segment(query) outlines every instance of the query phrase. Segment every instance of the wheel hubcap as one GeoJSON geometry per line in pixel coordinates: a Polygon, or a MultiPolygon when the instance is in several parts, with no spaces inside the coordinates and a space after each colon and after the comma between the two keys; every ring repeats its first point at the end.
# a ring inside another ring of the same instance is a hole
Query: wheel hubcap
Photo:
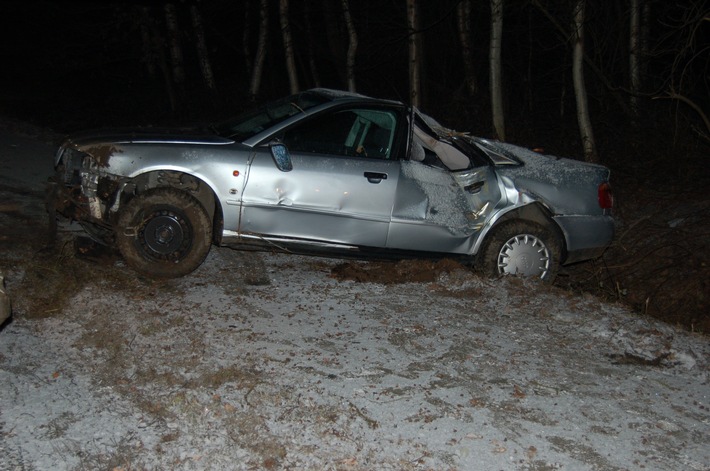
{"type": "Polygon", "coordinates": [[[506,242],[501,249],[498,256],[498,270],[500,274],[510,274],[526,276],[536,276],[543,278],[547,275],[550,264],[550,254],[548,249],[542,241],[533,235],[527,234],[521,234],[513,237],[506,242]]]}
{"type": "Polygon", "coordinates": [[[190,244],[190,233],[187,221],[180,215],[174,212],[167,210],[161,210],[153,213],[147,217],[147,221],[142,228],[139,234],[139,240],[146,254],[154,258],[177,261],[183,256],[189,248],[190,244]]]}

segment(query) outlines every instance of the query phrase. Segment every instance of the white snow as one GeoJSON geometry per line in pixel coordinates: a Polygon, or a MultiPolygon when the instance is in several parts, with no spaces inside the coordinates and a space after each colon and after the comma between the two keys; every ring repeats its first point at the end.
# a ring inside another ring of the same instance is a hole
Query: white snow
{"type": "MultiPolygon", "coordinates": [[[[127,290],[98,277],[74,295],[68,307],[46,319],[32,318],[22,311],[28,300],[15,299],[16,318],[0,332],[0,469],[344,469],[649,470],[710,470],[709,339],[634,314],[621,306],[516,279],[486,280],[462,270],[440,276],[436,282],[387,285],[335,280],[330,269],[342,261],[214,248],[203,266],[187,278],[166,282],[135,281],[127,290]],[[247,284],[257,271],[267,284],[247,284]]],[[[20,285],[22,272],[14,267],[6,271],[10,293],[20,285]]],[[[119,262],[111,270],[128,280],[133,274],[119,262]]],[[[3,158],[20,155],[23,146],[4,148],[3,158]]],[[[23,181],[12,174],[4,180],[23,181]]],[[[13,254],[3,254],[4,264],[13,254]]]]}

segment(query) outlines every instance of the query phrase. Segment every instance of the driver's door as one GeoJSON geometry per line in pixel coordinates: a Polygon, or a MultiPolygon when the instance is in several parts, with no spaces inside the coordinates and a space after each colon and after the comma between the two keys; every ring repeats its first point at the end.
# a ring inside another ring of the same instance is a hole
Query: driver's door
{"type": "Polygon", "coordinates": [[[400,170],[400,162],[392,158],[397,126],[398,114],[392,110],[372,110],[357,108],[328,113],[296,126],[280,136],[290,151],[293,169],[285,173],[277,169],[267,148],[258,148],[252,160],[243,190],[239,231],[241,235],[315,244],[321,243],[378,247],[385,247],[400,170]]]}

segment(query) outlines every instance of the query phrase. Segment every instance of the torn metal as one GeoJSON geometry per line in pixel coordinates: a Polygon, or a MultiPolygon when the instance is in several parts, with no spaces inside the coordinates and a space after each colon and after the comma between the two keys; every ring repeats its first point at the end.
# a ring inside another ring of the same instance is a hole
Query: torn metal
{"type": "Polygon", "coordinates": [[[614,230],[609,205],[603,208],[598,197],[610,174],[605,167],[539,154],[516,146],[486,140],[448,129],[428,116],[401,103],[344,92],[316,89],[277,101],[206,130],[142,130],[80,135],[67,140],[57,151],[55,176],[50,184],[49,213],[57,212],[81,223],[91,236],[103,243],[113,244],[117,237],[154,237],[137,243],[147,246],[167,240],[171,229],[188,235],[192,224],[211,226],[214,243],[242,247],[257,244],[303,250],[318,249],[399,254],[411,251],[476,257],[487,238],[507,221],[524,221],[546,229],[562,246],[557,264],[597,256],[610,242],[614,230]],[[199,210],[191,212],[175,203],[160,217],[161,206],[131,209],[131,228],[120,227],[121,216],[141,195],[164,187],[172,190],[160,193],[199,210]],[[158,231],[149,236],[140,224],[158,231]],[[145,210],[146,222],[137,217],[145,210]],[[190,196],[181,199],[173,191],[190,196]],[[190,222],[187,213],[199,219],[190,222]]]}

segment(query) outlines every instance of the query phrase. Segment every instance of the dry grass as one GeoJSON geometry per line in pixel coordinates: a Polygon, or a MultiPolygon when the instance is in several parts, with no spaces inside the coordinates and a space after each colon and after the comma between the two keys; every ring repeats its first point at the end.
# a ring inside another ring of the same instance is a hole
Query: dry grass
{"type": "Polygon", "coordinates": [[[20,284],[13,291],[15,314],[29,319],[46,318],[60,315],[71,299],[81,290],[89,284],[98,282],[112,286],[117,289],[135,289],[140,284],[134,274],[125,269],[119,269],[111,265],[98,263],[77,258],[72,240],[64,240],[54,249],[42,249],[24,262],[25,274],[20,284]]]}

